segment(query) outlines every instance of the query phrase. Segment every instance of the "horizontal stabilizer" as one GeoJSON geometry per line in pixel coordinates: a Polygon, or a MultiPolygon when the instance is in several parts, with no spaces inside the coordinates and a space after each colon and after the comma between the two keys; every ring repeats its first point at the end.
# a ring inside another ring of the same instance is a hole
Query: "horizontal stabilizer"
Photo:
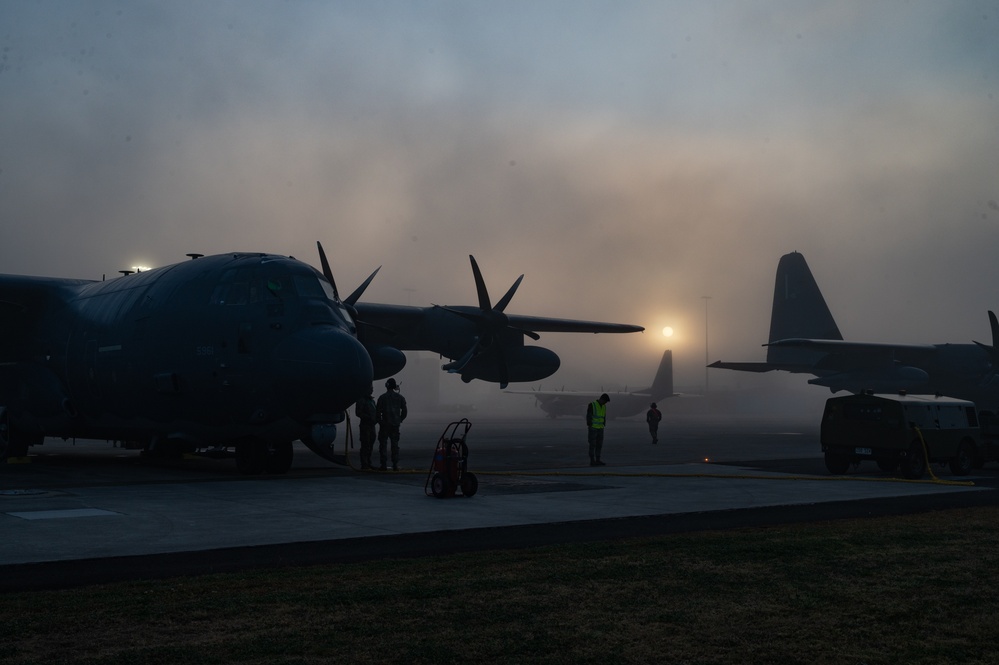
{"type": "Polygon", "coordinates": [[[717,361],[708,365],[709,368],[717,368],[761,373],[781,369],[777,366],[766,362],[733,362],[717,361]]]}

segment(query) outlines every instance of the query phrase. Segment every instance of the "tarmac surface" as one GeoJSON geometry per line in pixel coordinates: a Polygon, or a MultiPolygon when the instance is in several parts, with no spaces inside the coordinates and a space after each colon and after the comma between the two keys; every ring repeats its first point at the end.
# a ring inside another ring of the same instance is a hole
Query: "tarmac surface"
{"type": "Polygon", "coordinates": [[[961,479],[934,464],[937,481],[911,482],[866,463],[842,476],[829,476],[823,464],[816,421],[710,415],[665,416],[658,445],[652,445],[645,423],[639,419],[611,420],[602,452],[606,467],[589,467],[582,420],[468,415],[468,468],[479,482],[473,497],[433,498],[427,484],[436,443],[464,413],[411,417],[402,427],[400,472],[359,472],[356,448],[346,452],[351,466],[332,464],[296,443],[294,464],[287,475],[241,477],[231,459],[152,460],[107,442],[50,440],[33,450],[27,462],[0,466],[0,591],[57,588],[122,580],[201,574],[265,567],[318,564],[637,537],[698,530],[741,528],[998,504],[999,468],[992,464],[961,479]]]}

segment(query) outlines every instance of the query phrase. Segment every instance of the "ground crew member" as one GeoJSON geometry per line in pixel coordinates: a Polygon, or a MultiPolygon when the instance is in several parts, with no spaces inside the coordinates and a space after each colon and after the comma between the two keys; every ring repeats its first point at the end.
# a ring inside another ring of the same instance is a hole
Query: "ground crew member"
{"type": "Polygon", "coordinates": [[[373,386],[369,386],[366,394],[356,402],[355,414],[359,420],[360,460],[362,470],[367,470],[372,468],[371,458],[376,434],[376,404],[373,396],[373,386]]]}
{"type": "Polygon", "coordinates": [[[657,444],[658,440],[658,427],[663,415],[658,409],[656,403],[651,403],[650,408],[647,412],[646,418],[652,440],[652,444],[657,444]]]}
{"type": "Polygon", "coordinates": [[[590,466],[603,466],[606,464],[600,460],[606,421],[606,405],[610,400],[609,396],[605,393],[588,405],[586,415],[586,422],[588,430],[588,438],[590,466]]]}
{"type": "Polygon", "coordinates": [[[394,378],[389,378],[386,382],[386,392],[379,397],[376,404],[376,419],[379,426],[378,435],[380,459],[380,469],[385,471],[387,466],[386,443],[391,439],[391,458],[393,470],[398,470],[398,461],[400,430],[400,426],[407,416],[407,407],[405,398],[398,392],[399,388],[394,378]]]}

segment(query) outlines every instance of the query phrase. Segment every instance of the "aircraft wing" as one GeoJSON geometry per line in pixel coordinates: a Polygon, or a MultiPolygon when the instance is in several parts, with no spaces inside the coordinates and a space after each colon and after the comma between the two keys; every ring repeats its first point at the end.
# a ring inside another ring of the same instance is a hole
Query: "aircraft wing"
{"type": "Polygon", "coordinates": [[[710,368],[717,368],[761,373],[779,369],[773,364],[768,363],[764,361],[760,362],[736,362],[716,361],[706,366],[710,368]]]}
{"type": "Polygon", "coordinates": [[[936,350],[937,346],[929,344],[900,344],[817,339],[790,338],[773,341],[763,346],[768,346],[801,348],[809,350],[830,353],[880,353],[896,351],[907,353],[931,352],[936,350]]]}
{"type": "MultiPolygon", "coordinates": [[[[407,350],[425,350],[441,352],[439,340],[448,337],[448,332],[453,330],[463,308],[434,306],[428,307],[418,307],[370,303],[357,303],[358,321],[367,334],[383,343],[407,350]]],[[[504,326],[521,331],[568,333],[630,333],[643,331],[644,327],[637,325],[518,315],[508,315],[504,326]]]]}
{"type": "Polygon", "coordinates": [[[512,327],[538,332],[575,333],[627,333],[644,331],[644,327],[635,325],[542,317],[519,315],[509,315],[508,320],[512,327]]]}
{"type": "Polygon", "coordinates": [[[735,361],[716,361],[707,367],[761,373],[776,370],[784,370],[794,372],[810,372],[814,370],[863,365],[874,356],[884,357],[891,356],[898,360],[918,358],[937,351],[937,346],[926,344],[899,344],[822,339],[788,338],[762,345],[767,347],[792,348],[828,355],[820,364],[811,363],[752,361],[745,362],[735,361]]]}
{"type": "Polygon", "coordinates": [[[558,398],[575,399],[586,398],[592,400],[597,399],[601,394],[605,394],[606,391],[591,392],[546,390],[510,390],[508,389],[503,391],[504,393],[530,395],[540,398],[558,398]]]}
{"type": "MultiPolygon", "coordinates": [[[[449,308],[433,307],[420,307],[358,302],[356,306],[360,322],[372,324],[381,328],[383,333],[388,333],[404,338],[412,336],[430,314],[436,310],[445,310],[449,308]]],[[[637,325],[521,315],[507,315],[508,325],[514,328],[536,332],[575,333],[628,333],[644,331],[644,327],[637,325]]]]}
{"type": "MultiPolygon", "coordinates": [[[[498,301],[491,300],[477,262],[469,255],[479,305],[414,307],[357,302],[367,282],[348,297],[346,304],[354,306],[357,314],[358,337],[371,354],[391,356],[405,350],[423,350],[435,352],[453,361],[441,366],[447,372],[460,374],[465,382],[476,378],[499,383],[503,389],[512,381],[532,381],[549,376],[557,370],[560,362],[556,353],[543,347],[524,345],[525,337],[537,341],[541,332],[577,333],[627,333],[644,331],[643,327],[636,325],[506,314],[506,309],[523,279],[522,274],[498,301]]],[[[383,363],[373,357],[376,376],[401,367],[405,360],[396,355],[393,363],[383,363]]],[[[332,285],[332,275],[324,258],[324,273],[332,285]]]]}

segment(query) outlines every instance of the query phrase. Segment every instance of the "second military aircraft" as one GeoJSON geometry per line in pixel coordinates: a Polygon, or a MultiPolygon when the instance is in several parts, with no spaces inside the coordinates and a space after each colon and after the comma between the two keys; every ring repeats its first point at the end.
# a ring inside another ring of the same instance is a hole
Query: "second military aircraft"
{"type": "Polygon", "coordinates": [[[608,412],[609,418],[634,416],[647,410],[651,403],[679,395],[673,392],[673,373],[672,350],[665,350],[651,386],[632,391],[609,392],[605,391],[543,390],[523,391],[507,390],[506,393],[531,395],[535,397],[537,406],[552,418],[564,415],[582,417],[586,410],[586,405],[605,393],[612,399],[608,412]]]}
{"type": "Polygon", "coordinates": [[[982,410],[999,408],[999,378],[996,373],[999,362],[999,323],[993,311],[988,312],[992,337],[992,345],[977,342],[960,344],[908,344],[850,341],[844,340],[802,254],[793,252],[781,257],[777,268],[766,360],[745,362],[716,361],[708,367],[755,372],[778,370],[814,375],[807,383],[829,388],[833,391],[893,393],[903,391],[913,394],[937,394],[975,401],[982,410]]]}

